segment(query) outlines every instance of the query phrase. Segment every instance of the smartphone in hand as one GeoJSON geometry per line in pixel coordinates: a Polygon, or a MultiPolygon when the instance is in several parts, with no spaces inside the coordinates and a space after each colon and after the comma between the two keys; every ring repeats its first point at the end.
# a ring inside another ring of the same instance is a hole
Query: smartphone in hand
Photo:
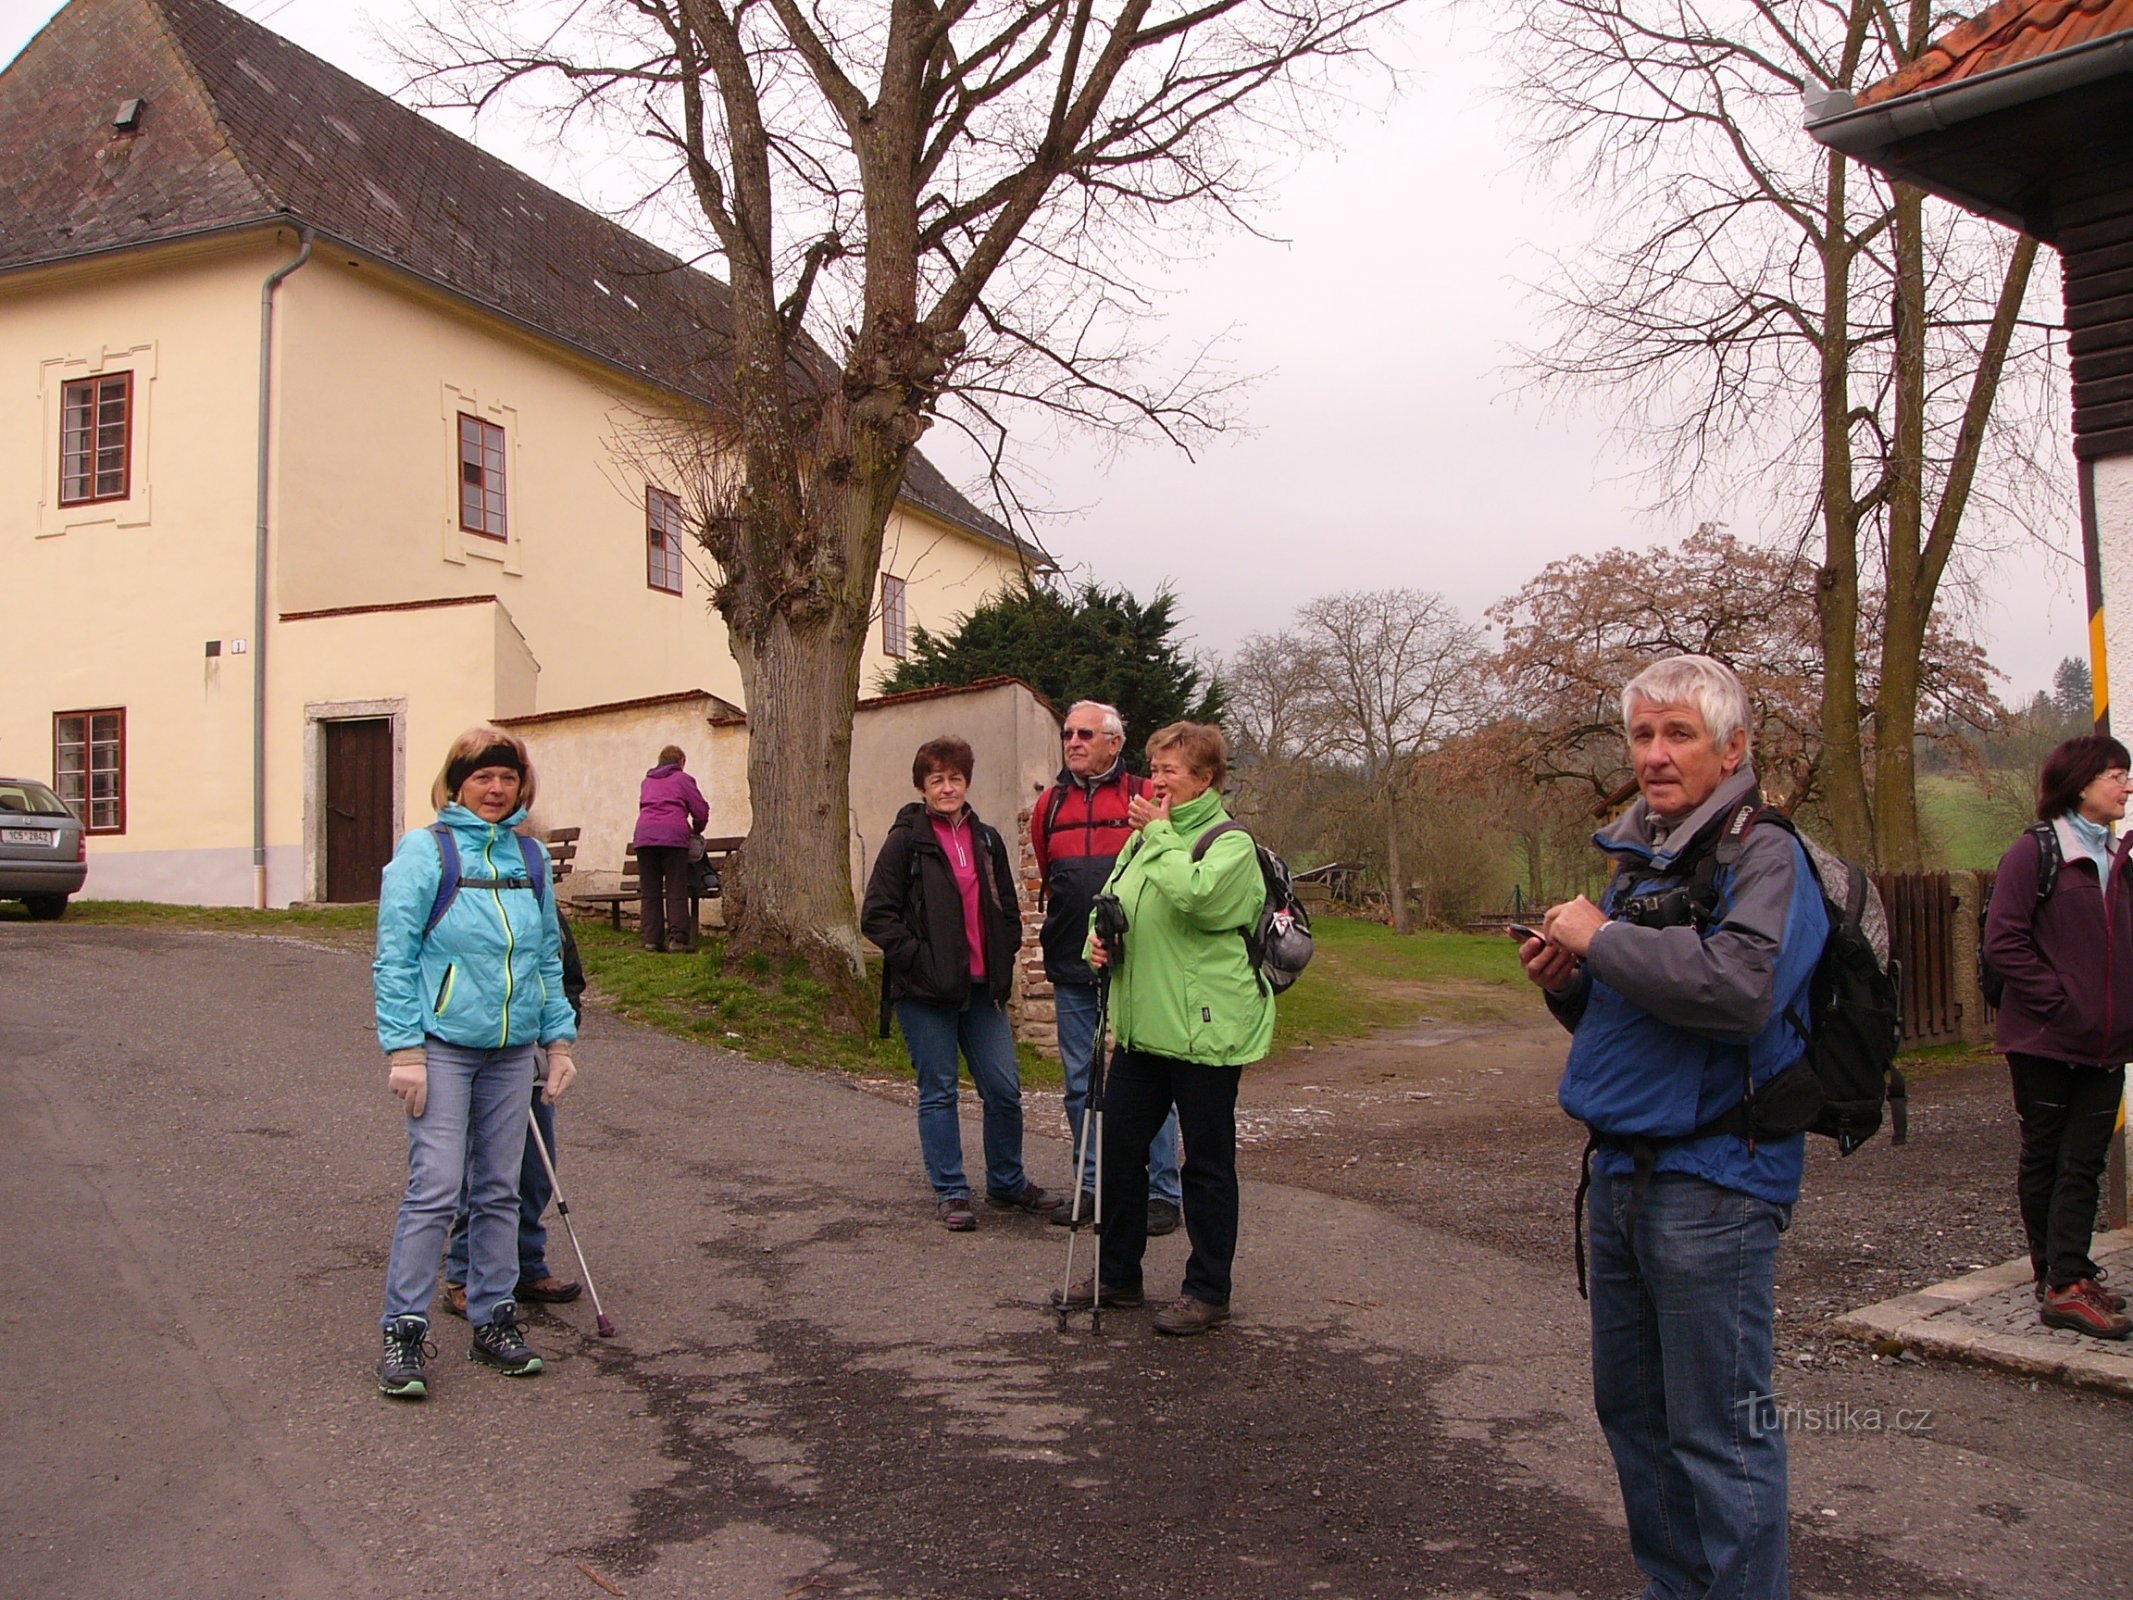
{"type": "Polygon", "coordinates": [[[1542,939],[1546,936],[1538,929],[1521,923],[1513,922],[1508,925],[1507,931],[1509,935],[1523,941],[1534,939],[1542,939]]]}

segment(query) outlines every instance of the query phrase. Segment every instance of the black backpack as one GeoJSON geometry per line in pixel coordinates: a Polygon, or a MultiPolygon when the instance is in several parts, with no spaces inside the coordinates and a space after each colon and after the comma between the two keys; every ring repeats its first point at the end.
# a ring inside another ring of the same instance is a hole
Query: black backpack
{"type": "Polygon", "coordinates": [[[1689,1138],[1727,1131],[1748,1139],[1775,1139],[1805,1130],[1835,1140],[1840,1154],[1852,1154],[1881,1128],[1886,1107],[1893,1145],[1907,1140],[1907,1088],[1896,1062],[1901,1036],[1900,963],[1891,957],[1887,916],[1880,895],[1863,868],[1830,852],[1776,809],[1746,803],[1737,808],[1695,865],[1692,894],[1702,924],[1716,911],[1716,874],[1738,858],[1748,829],[1763,822],[1780,827],[1800,843],[1816,878],[1831,927],[1808,987],[1812,1021],[1787,1013],[1808,1046],[1802,1059],[1758,1088],[1750,1084],[1742,1102],[1689,1134],[1689,1138]]]}
{"type": "MultiPolygon", "coordinates": [[[[1308,913],[1297,896],[1291,875],[1283,859],[1254,838],[1253,844],[1265,887],[1265,897],[1260,915],[1251,926],[1241,929],[1251,965],[1263,992],[1277,995],[1289,988],[1311,960],[1315,948],[1308,913]]],[[[1191,860],[1198,864],[1214,841],[1226,832],[1247,832],[1240,823],[1228,819],[1210,827],[1197,838],[1191,850],[1191,860]]]]}
{"type": "MultiPolygon", "coordinates": [[[[2033,907],[2041,907],[2052,894],[2062,858],[2056,828],[2051,822],[2038,822],[2025,831],[2037,839],[2040,858],[2033,907]]],[[[1987,1004],[1996,1010],[2002,1005],[2005,989],[2005,978],[1992,967],[1986,955],[1985,942],[1992,895],[1988,893],[1981,898],[1977,916],[1976,970],[1978,986],[1987,1004]]]]}

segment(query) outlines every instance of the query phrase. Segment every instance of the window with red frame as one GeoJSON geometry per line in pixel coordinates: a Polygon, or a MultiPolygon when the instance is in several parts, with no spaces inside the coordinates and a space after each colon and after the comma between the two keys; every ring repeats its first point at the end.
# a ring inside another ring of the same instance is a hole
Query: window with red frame
{"type": "Polygon", "coordinates": [[[682,506],[679,497],[656,488],[647,488],[647,581],[650,588],[678,595],[683,592],[682,541],[682,506]]]}
{"type": "Polygon", "coordinates": [[[132,373],[124,372],[65,383],[62,388],[61,443],[59,501],[63,506],[126,499],[130,493],[130,454],[132,373]]]}
{"type": "Polygon", "coordinates": [[[908,640],[905,579],[884,572],[881,577],[882,645],[885,655],[900,659],[908,657],[908,640]]]}
{"type": "Polygon", "coordinates": [[[120,834],[126,830],[124,775],[125,712],[122,708],[61,712],[54,717],[54,790],[80,819],[89,834],[120,834]]]}
{"type": "Polygon", "coordinates": [[[460,525],[466,531],[498,539],[508,539],[505,461],[505,430],[500,426],[461,412],[458,416],[461,508],[460,525]]]}

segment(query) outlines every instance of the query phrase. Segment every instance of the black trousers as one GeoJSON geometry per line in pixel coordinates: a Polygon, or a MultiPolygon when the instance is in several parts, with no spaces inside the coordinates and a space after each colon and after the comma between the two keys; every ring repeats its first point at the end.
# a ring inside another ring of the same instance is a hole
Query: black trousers
{"type": "Polygon", "coordinates": [[[638,846],[636,853],[640,885],[640,916],[642,939],[647,948],[694,947],[695,930],[688,911],[688,847],[638,846]]]}
{"type": "Polygon", "coordinates": [[[2018,1196],[2033,1269],[2055,1289],[2095,1275],[2098,1269],[2088,1253],[2097,1214],[2100,1186],[2123,1089],[2124,1068],[2073,1064],[2031,1055],[2008,1055],[2022,1139],[2018,1173],[2018,1196]]]}
{"type": "Polygon", "coordinates": [[[1098,1266],[1100,1282],[1121,1289],[1141,1286],[1149,1190],[1147,1150],[1174,1105],[1184,1152],[1181,1173],[1184,1224],[1192,1247],[1183,1282],[1183,1294],[1212,1305],[1228,1305],[1239,1215],[1235,1111],[1242,1066],[1200,1065],[1120,1047],[1114,1051],[1103,1088],[1102,1230],[1098,1266]]]}

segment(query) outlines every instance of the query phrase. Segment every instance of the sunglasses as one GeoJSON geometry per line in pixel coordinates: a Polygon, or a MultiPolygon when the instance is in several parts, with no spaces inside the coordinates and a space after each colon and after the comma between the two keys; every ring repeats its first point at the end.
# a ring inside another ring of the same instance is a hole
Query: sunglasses
{"type": "Polygon", "coordinates": [[[1101,731],[1081,728],[1067,728],[1062,731],[1062,742],[1073,742],[1094,741],[1102,736],[1101,731]]]}

